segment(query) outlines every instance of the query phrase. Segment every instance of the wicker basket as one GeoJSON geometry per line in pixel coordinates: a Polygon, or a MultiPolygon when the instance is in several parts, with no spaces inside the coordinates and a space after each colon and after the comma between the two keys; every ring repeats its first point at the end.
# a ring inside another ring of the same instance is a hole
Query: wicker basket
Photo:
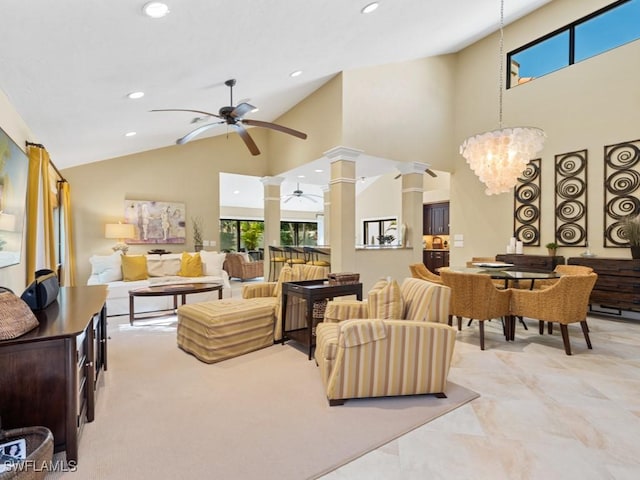
{"type": "Polygon", "coordinates": [[[337,285],[354,284],[359,283],[359,273],[344,272],[342,273],[328,273],[328,279],[329,285],[337,285]]]}
{"type": "Polygon", "coordinates": [[[42,480],[48,472],[53,456],[53,436],[50,430],[45,427],[32,427],[9,430],[0,430],[0,444],[2,444],[21,439],[25,439],[27,456],[24,463],[17,463],[15,467],[0,473],[0,480],[42,480]]]}

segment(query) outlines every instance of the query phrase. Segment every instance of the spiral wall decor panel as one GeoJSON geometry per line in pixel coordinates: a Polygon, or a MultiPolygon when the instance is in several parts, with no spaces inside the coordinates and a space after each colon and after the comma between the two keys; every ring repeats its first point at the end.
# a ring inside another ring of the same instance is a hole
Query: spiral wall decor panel
{"type": "Polygon", "coordinates": [[[540,222],[541,178],[540,174],[541,164],[541,159],[537,158],[530,161],[515,187],[514,192],[514,236],[517,240],[522,241],[524,246],[540,246],[540,222]]]}
{"type": "Polygon", "coordinates": [[[587,150],[580,150],[555,156],[555,240],[560,246],[587,247],[587,150]]]}
{"type": "Polygon", "coordinates": [[[604,158],[605,162],[604,179],[605,192],[604,205],[604,247],[628,247],[628,241],[621,236],[621,220],[625,217],[640,212],[640,161],[640,139],[604,147],[604,158]]]}

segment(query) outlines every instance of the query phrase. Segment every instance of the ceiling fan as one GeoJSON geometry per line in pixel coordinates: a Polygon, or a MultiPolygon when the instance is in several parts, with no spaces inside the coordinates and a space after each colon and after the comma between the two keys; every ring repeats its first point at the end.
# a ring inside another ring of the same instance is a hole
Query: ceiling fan
{"type": "Polygon", "coordinates": [[[291,194],[282,197],[285,198],[284,203],[288,202],[294,198],[302,198],[307,199],[317,204],[316,198],[323,198],[322,196],[313,194],[305,194],[300,188],[299,182],[296,188],[291,194]]]}
{"type": "Polygon", "coordinates": [[[248,148],[252,155],[259,155],[260,151],[244,126],[246,125],[266,128],[289,134],[305,140],[308,136],[304,133],[284,126],[273,123],[250,119],[245,119],[244,115],[257,109],[246,101],[233,107],[233,88],[236,83],[236,79],[230,79],[224,82],[230,89],[230,105],[220,108],[218,114],[199,110],[187,109],[160,109],[150,110],[154,112],[182,111],[202,114],[220,119],[221,120],[201,126],[193,130],[177,140],[176,144],[183,144],[204,132],[219,125],[226,124],[234,128],[238,133],[248,148]]]}
{"type": "MultiPolygon", "coordinates": [[[[425,171],[427,174],[434,178],[437,178],[438,175],[432,170],[428,168],[426,168],[425,171]]],[[[399,178],[402,176],[402,172],[394,177],[394,180],[399,178]]]]}

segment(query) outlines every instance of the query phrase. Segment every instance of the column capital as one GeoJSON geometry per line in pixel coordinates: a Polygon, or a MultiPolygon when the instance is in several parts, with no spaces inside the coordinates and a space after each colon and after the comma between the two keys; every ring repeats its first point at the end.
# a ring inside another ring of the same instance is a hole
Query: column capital
{"type": "Polygon", "coordinates": [[[284,177],[278,177],[266,176],[260,178],[260,181],[266,186],[272,185],[279,186],[282,184],[285,179],[284,177]]]}
{"type": "Polygon", "coordinates": [[[423,174],[430,166],[429,164],[418,162],[397,162],[396,167],[402,175],[415,173],[419,174],[423,174]]]}
{"type": "Polygon", "coordinates": [[[364,151],[360,150],[342,146],[337,146],[323,153],[331,162],[339,161],[340,160],[355,161],[364,151]]]}

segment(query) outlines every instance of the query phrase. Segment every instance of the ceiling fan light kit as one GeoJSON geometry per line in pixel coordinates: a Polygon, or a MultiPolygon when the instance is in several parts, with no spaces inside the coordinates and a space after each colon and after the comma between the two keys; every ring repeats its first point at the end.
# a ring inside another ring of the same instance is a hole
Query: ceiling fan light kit
{"type": "Polygon", "coordinates": [[[250,119],[245,119],[244,115],[257,110],[255,106],[245,102],[233,106],[233,88],[236,83],[236,79],[230,79],[224,82],[230,89],[230,105],[221,107],[218,114],[205,111],[189,109],[160,109],[150,110],[154,112],[181,111],[202,114],[209,117],[214,117],[221,120],[198,127],[177,140],[176,144],[184,144],[204,132],[219,125],[226,124],[235,129],[253,156],[254,155],[259,155],[260,151],[246,129],[245,125],[270,129],[291,135],[301,139],[306,139],[307,135],[305,133],[274,123],[250,119]]]}

